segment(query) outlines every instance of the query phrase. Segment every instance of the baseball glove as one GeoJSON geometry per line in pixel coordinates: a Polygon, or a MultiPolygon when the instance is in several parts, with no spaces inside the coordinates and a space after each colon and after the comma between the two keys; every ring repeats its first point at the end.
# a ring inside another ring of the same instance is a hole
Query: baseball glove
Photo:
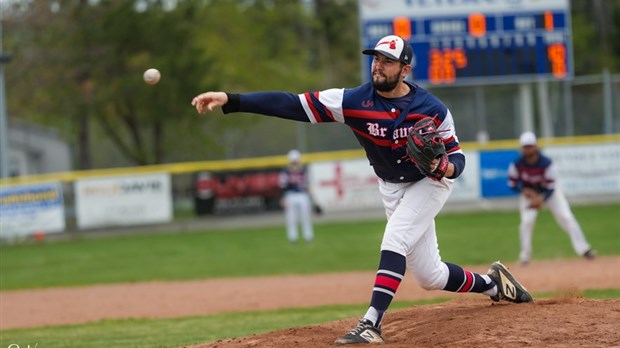
{"type": "Polygon", "coordinates": [[[445,176],[448,165],[448,158],[442,138],[436,128],[433,118],[425,117],[415,123],[407,138],[407,154],[409,159],[413,161],[421,172],[423,174],[434,180],[439,181],[445,176]],[[435,166],[431,163],[437,158],[438,162],[435,166]]]}

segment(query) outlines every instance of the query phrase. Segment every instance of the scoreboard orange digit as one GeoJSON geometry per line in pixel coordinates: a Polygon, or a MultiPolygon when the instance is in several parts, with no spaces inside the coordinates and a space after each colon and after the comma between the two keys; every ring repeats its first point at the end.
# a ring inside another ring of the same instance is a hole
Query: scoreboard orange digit
{"type": "Polygon", "coordinates": [[[551,32],[554,30],[554,26],[553,13],[549,11],[545,11],[544,16],[544,22],[545,30],[551,32]]]}
{"type": "Polygon", "coordinates": [[[486,17],[481,13],[471,13],[468,18],[469,30],[469,34],[475,37],[483,37],[486,33],[486,17]]]}
{"type": "Polygon", "coordinates": [[[547,55],[549,60],[551,64],[551,70],[554,77],[558,78],[562,78],[566,77],[567,71],[566,52],[566,48],[564,44],[560,43],[548,45],[547,51],[547,55]]]}
{"type": "Polygon", "coordinates": [[[443,81],[443,56],[440,50],[436,49],[431,49],[429,52],[429,72],[428,70],[429,81],[433,84],[441,84],[443,81]]]}
{"type": "Polygon", "coordinates": [[[404,17],[400,16],[402,17],[397,17],[393,19],[393,30],[394,34],[399,36],[401,37],[406,41],[410,40],[412,34],[411,29],[411,22],[409,18],[408,17],[404,17]]]}
{"type": "Polygon", "coordinates": [[[433,84],[450,84],[456,82],[456,69],[461,69],[467,67],[467,57],[464,50],[460,47],[455,49],[445,49],[441,50],[437,49],[431,49],[429,52],[429,67],[428,71],[429,81],[433,84]]]}

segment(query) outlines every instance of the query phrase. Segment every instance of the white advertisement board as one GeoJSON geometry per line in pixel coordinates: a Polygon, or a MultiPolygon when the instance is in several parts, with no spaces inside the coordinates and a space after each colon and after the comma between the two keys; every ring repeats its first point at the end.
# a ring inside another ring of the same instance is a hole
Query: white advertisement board
{"type": "Polygon", "coordinates": [[[76,181],[75,186],[75,199],[77,226],[82,229],[112,226],[125,226],[145,224],[170,222],[172,218],[172,201],[170,175],[166,173],[156,174],[88,179],[76,181]]]}
{"type": "MultiPolygon", "coordinates": [[[[309,167],[310,185],[313,196],[316,202],[327,211],[335,211],[354,210],[358,208],[377,208],[382,209],[383,205],[378,188],[377,178],[366,157],[360,159],[331,162],[320,162],[312,163],[309,167]]],[[[468,201],[480,199],[479,160],[478,152],[466,152],[467,162],[465,171],[457,179],[449,201],[468,201]]]]}
{"type": "Polygon", "coordinates": [[[19,236],[25,236],[37,233],[50,233],[61,232],[65,230],[65,220],[62,187],[60,183],[47,183],[45,184],[29,185],[0,188],[0,236],[3,238],[11,238],[19,236]]]}
{"type": "Polygon", "coordinates": [[[354,210],[357,208],[382,207],[382,203],[378,188],[377,178],[367,159],[361,158],[362,159],[330,162],[319,162],[311,163],[309,167],[310,186],[313,197],[317,203],[326,211],[331,211],[354,210]]]}
{"type": "Polygon", "coordinates": [[[611,143],[607,144],[600,144],[545,147],[542,152],[552,159],[558,178],[558,182],[559,186],[567,196],[581,196],[593,194],[620,194],[620,143],[611,143]]]}
{"type": "Polygon", "coordinates": [[[455,184],[452,192],[447,202],[456,202],[473,201],[478,200],[481,196],[480,169],[480,157],[478,151],[465,151],[466,163],[465,168],[459,177],[455,180],[455,184]]]}

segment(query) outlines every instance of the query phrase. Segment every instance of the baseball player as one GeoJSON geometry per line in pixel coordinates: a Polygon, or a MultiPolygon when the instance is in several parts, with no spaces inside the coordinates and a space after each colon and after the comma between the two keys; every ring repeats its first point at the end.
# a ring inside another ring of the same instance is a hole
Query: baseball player
{"type": "Polygon", "coordinates": [[[195,97],[192,102],[199,113],[222,106],[224,113],[250,112],[304,122],[319,123],[342,123],[349,126],[363,148],[378,178],[379,189],[387,217],[381,248],[379,265],[367,311],[354,328],[334,342],[338,345],[365,343],[383,343],[380,324],[408,268],[422,288],[456,292],[473,292],[485,294],[495,301],[529,302],[533,299],[527,291],[501,263],[495,261],[486,275],[470,272],[455,264],[442,261],[438,249],[434,219],[445,203],[454,185],[454,180],[464,169],[465,159],[456,135],[452,114],[441,101],[424,89],[404,80],[412,69],[412,47],[399,36],[390,35],[380,39],[373,49],[364,50],[363,54],[373,56],[371,67],[371,81],[355,88],[335,88],[311,93],[295,94],[280,92],[264,92],[237,94],[218,92],[206,92],[195,97]]]}
{"type": "Polygon", "coordinates": [[[314,236],[311,218],[311,200],[308,191],[308,181],[307,172],[300,162],[301,154],[298,150],[292,149],[288,154],[289,166],[280,173],[280,185],[285,192],[283,199],[283,203],[285,211],[285,215],[288,241],[293,244],[297,242],[298,238],[298,225],[300,221],[304,240],[308,243],[312,242],[314,236]]]}
{"type": "Polygon", "coordinates": [[[527,265],[531,259],[532,249],[532,236],[534,224],[540,208],[547,204],[558,223],[569,236],[573,247],[576,253],[588,259],[594,259],[596,255],[588,243],[579,225],[570,209],[569,205],[561,190],[555,185],[556,175],[552,160],[541,153],[537,146],[537,140],[535,134],[531,132],[523,132],[520,137],[520,141],[522,156],[510,164],[508,184],[513,190],[520,192],[519,205],[521,222],[519,228],[521,248],[519,258],[521,265],[527,265]]]}

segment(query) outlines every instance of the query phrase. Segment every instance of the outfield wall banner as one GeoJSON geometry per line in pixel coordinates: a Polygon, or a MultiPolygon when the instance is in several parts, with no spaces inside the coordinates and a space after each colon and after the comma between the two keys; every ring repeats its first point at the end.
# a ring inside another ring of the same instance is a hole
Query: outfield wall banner
{"type": "Polygon", "coordinates": [[[567,196],[580,196],[592,194],[620,194],[620,143],[613,143],[609,144],[601,144],[562,146],[547,147],[542,150],[544,154],[551,158],[558,177],[558,184],[567,196]]]}
{"type": "Polygon", "coordinates": [[[480,175],[480,157],[478,151],[465,151],[464,154],[466,158],[466,164],[464,170],[459,177],[455,180],[455,184],[452,192],[447,202],[455,202],[474,201],[480,199],[481,186],[479,177],[480,175]]]}
{"type": "Polygon", "coordinates": [[[309,165],[310,188],[315,202],[327,212],[334,211],[353,210],[357,208],[365,208],[382,207],[382,203],[378,188],[378,179],[366,158],[352,160],[329,162],[314,162],[309,165]]]}
{"type": "Polygon", "coordinates": [[[115,226],[126,226],[170,222],[172,218],[172,199],[170,175],[166,173],[156,174],[88,179],[80,180],[75,182],[75,199],[77,226],[81,229],[115,226]]]}
{"type": "MultiPolygon", "coordinates": [[[[309,167],[310,186],[314,201],[326,211],[337,211],[354,210],[358,208],[375,208],[382,209],[383,206],[378,187],[377,177],[367,159],[361,159],[331,162],[319,162],[311,163],[309,167]]],[[[460,202],[480,199],[479,160],[478,152],[466,152],[467,162],[465,171],[456,179],[453,191],[448,201],[460,202]]]]}
{"type": "Polygon", "coordinates": [[[519,150],[514,150],[500,150],[482,151],[479,153],[480,163],[480,175],[481,191],[482,197],[487,198],[513,196],[517,194],[508,187],[508,171],[509,165],[519,157],[519,150]]]}
{"type": "Polygon", "coordinates": [[[62,187],[60,183],[47,183],[34,185],[7,187],[0,188],[0,236],[3,238],[10,238],[20,236],[26,236],[34,234],[38,232],[47,233],[53,233],[65,231],[65,216],[62,187]]]}

